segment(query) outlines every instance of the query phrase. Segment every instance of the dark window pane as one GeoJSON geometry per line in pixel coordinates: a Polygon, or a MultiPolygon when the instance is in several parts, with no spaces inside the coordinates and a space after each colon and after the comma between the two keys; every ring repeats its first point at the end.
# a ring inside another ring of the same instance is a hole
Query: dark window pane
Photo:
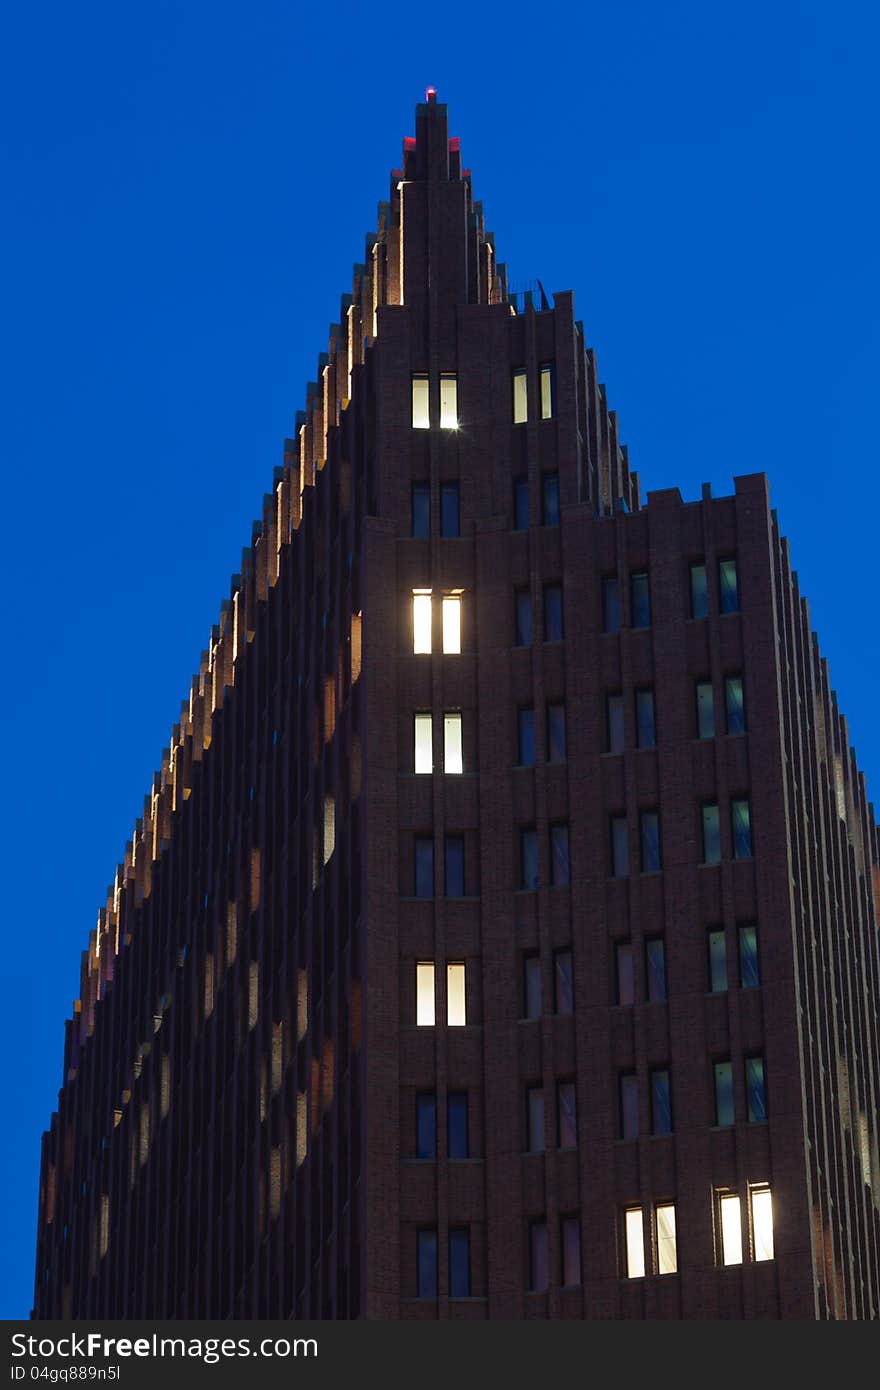
{"type": "Polygon", "coordinates": [[[542,524],[549,526],[555,526],[559,524],[559,476],[557,472],[542,474],[542,524]]]}
{"type": "Polygon", "coordinates": [[[533,606],[530,592],[526,590],[518,590],[515,599],[516,633],[516,646],[531,646],[533,641],[533,606]]]}
{"type": "Polygon", "coordinates": [[[730,558],[719,561],[719,588],[720,610],[722,614],[735,612],[739,610],[739,598],[737,564],[735,559],[730,558]]]}
{"type": "Polygon", "coordinates": [[[616,961],[617,1004],[629,1006],[634,1005],[634,981],[632,944],[627,942],[617,944],[615,953],[616,961]]]}
{"type": "Polygon", "coordinates": [[[470,1277],[470,1254],[469,1229],[451,1229],[449,1233],[449,1297],[470,1297],[471,1290],[470,1277]]]}
{"type": "Polygon", "coordinates": [[[540,1018],[542,1011],[542,984],[540,958],[536,954],[524,957],[523,967],[524,971],[524,1017],[528,1019],[540,1018]]]}
{"type": "Polygon", "coordinates": [[[646,957],[646,972],[648,995],[648,1001],[653,1002],[664,1001],[667,997],[665,962],[665,948],[663,940],[659,938],[654,938],[646,941],[645,945],[646,957]]]}
{"type": "Polygon", "coordinates": [[[757,988],[760,984],[760,979],[757,936],[757,928],[753,926],[742,926],[739,930],[740,982],[742,989],[757,988]]]}
{"type": "Polygon", "coordinates": [[[709,984],[711,992],[725,992],[728,987],[726,948],[725,934],[723,929],[712,929],[708,934],[709,984]]]}
{"type": "Polygon", "coordinates": [[[561,762],[566,760],[566,737],[565,704],[549,704],[547,708],[547,756],[549,762],[561,762]]]}
{"type": "Polygon", "coordinates": [[[551,860],[552,880],[553,886],[568,886],[570,882],[569,833],[567,824],[552,825],[550,830],[551,842],[551,860]]]}
{"type": "Polygon", "coordinates": [[[563,1015],[570,1015],[573,1011],[573,972],[572,957],[570,951],[557,951],[554,958],[555,969],[554,976],[554,1006],[556,1014],[563,1015]]]}
{"type": "Polygon", "coordinates": [[[602,581],[603,629],[606,633],[617,633],[620,629],[620,605],[619,582],[616,576],[607,576],[602,581]]]}
{"type": "Polygon", "coordinates": [[[661,854],[659,813],[651,811],[640,813],[641,850],[642,854],[642,872],[658,871],[661,867],[661,854]]]}
{"type": "Polygon", "coordinates": [[[464,836],[450,835],[445,838],[445,893],[448,898],[459,898],[465,896],[465,859],[464,836]]]}
{"type": "Polygon", "coordinates": [[[533,1153],[543,1152],[545,1148],[544,1125],[544,1096],[543,1087],[537,1086],[526,1089],[526,1121],[527,1151],[533,1153]]]}
{"type": "Polygon", "coordinates": [[[763,1057],[751,1057],[746,1059],[745,1066],[746,1091],[749,1122],[761,1122],[767,1119],[764,1068],[763,1057]]]}
{"type": "Polygon", "coordinates": [[[558,1083],[557,1090],[557,1140],[559,1148],[572,1148],[577,1146],[577,1140],[576,1096],[574,1082],[566,1081],[558,1083]]]}
{"type": "Polygon", "coordinates": [[[607,747],[608,752],[619,753],[624,750],[625,732],[624,705],[622,694],[609,694],[606,699],[607,747]]]}
{"type": "Polygon", "coordinates": [[[459,484],[455,482],[441,485],[441,536],[449,538],[454,538],[460,536],[460,501],[459,484]]]}
{"type": "Polygon", "coordinates": [[[534,829],[530,828],[520,831],[521,871],[521,880],[520,885],[521,889],[533,890],[538,887],[538,852],[537,833],[534,829]]]}
{"type": "Polygon", "coordinates": [[[468,1114],[468,1103],[467,1092],[449,1092],[447,1108],[448,1155],[450,1159],[466,1159],[469,1155],[468,1114]]]}
{"type": "Polygon", "coordinates": [[[715,733],[714,716],[713,688],[711,681],[699,681],[696,685],[696,708],[698,737],[702,739],[713,738],[715,733]]]}
{"type": "Polygon", "coordinates": [[[719,1126],[731,1126],[734,1122],[734,1107],[732,1065],[729,1060],[714,1063],[715,1109],[715,1123],[719,1126]]]}
{"type": "Polygon", "coordinates": [[[417,837],[415,843],[415,896],[422,898],[429,898],[434,896],[434,889],[433,837],[417,837]]]}
{"type": "Polygon", "coordinates": [[[517,477],[514,481],[514,530],[527,530],[529,525],[529,489],[527,477],[517,477]]]}
{"type": "Polygon", "coordinates": [[[636,692],[636,719],[638,748],[650,748],[656,745],[655,711],[654,706],[654,695],[652,690],[641,690],[636,692]]]}
{"type": "Polygon", "coordinates": [[[625,1074],[620,1077],[619,1085],[620,1095],[620,1112],[621,1138],[630,1139],[638,1137],[639,1129],[639,1111],[638,1082],[635,1074],[625,1074]]]}
{"type": "Polygon", "coordinates": [[[672,1117],[670,1079],[668,1070],[656,1070],[651,1073],[652,1132],[656,1135],[672,1134],[672,1117]]]}
{"type": "Polygon", "coordinates": [[[612,875],[619,878],[628,876],[629,870],[629,848],[628,827],[626,817],[612,817],[611,822],[611,841],[612,875]]]}
{"type": "Polygon", "coordinates": [[[544,587],[544,641],[562,640],[563,633],[562,588],[556,585],[544,587]]]}
{"type": "Polygon", "coordinates": [[[715,864],[720,863],[721,857],[720,825],[719,809],[717,805],[703,805],[702,810],[703,862],[707,864],[715,864]]]}
{"type": "Polygon", "coordinates": [[[544,1221],[532,1221],[529,1228],[529,1290],[535,1292],[541,1292],[547,1290],[549,1279],[547,1228],[544,1221]]]}
{"type": "Polygon", "coordinates": [[[535,762],[535,717],[533,708],[521,708],[518,712],[518,766],[533,766],[535,762]]]}
{"type": "Polygon", "coordinates": [[[750,820],[750,807],[748,799],[734,799],[731,804],[733,850],[735,859],[747,859],[752,857],[752,838],[750,820]]]}
{"type": "Polygon", "coordinates": [[[697,563],[690,566],[690,582],[691,616],[695,618],[705,618],[708,613],[708,592],[706,567],[704,563],[697,563]]]}
{"type": "Polygon", "coordinates": [[[737,676],[726,677],[725,685],[727,728],[728,734],[733,735],[744,733],[746,729],[746,722],[744,704],[743,682],[741,677],[737,676]]]}
{"type": "Polygon", "coordinates": [[[417,1118],[417,1159],[433,1159],[436,1155],[436,1098],[434,1093],[421,1093],[416,1096],[417,1118]]]}
{"type": "Polygon", "coordinates": [[[562,1222],[562,1280],[564,1286],[575,1286],[581,1284],[581,1268],[580,1223],[578,1217],[565,1217],[562,1222]]]}
{"type": "Polygon", "coordinates": [[[412,487],[412,536],[418,538],[428,538],[430,534],[430,485],[426,482],[415,482],[412,487]]]}
{"type": "Polygon", "coordinates": [[[438,1247],[436,1230],[420,1230],[418,1234],[417,1250],[418,1256],[418,1297],[423,1298],[436,1298],[438,1293],[438,1247]]]}
{"type": "Polygon", "coordinates": [[[639,573],[631,576],[631,624],[635,629],[649,626],[651,622],[650,595],[649,580],[647,573],[639,573]]]}

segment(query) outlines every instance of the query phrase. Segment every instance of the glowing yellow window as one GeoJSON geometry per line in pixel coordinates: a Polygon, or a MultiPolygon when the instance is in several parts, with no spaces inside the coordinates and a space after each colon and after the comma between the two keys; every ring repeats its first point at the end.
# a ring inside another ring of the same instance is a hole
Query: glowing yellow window
{"type": "Polygon", "coordinates": [[[671,1203],[657,1204],[656,1211],[657,1264],[657,1273],[662,1274],[677,1273],[677,1256],[675,1208],[671,1203]]]}
{"type": "Polygon", "coordinates": [[[459,595],[444,596],[442,605],[443,653],[448,654],[461,654],[461,600],[459,595]]]}
{"type": "Polygon", "coordinates": [[[527,422],[528,416],[527,375],[525,370],[518,370],[513,373],[513,423],[515,424],[527,422]]]}
{"type": "Polygon", "coordinates": [[[414,374],[412,380],[412,428],[425,429],[430,427],[429,406],[429,383],[428,376],[423,374],[414,374]]]}
{"type": "Polygon", "coordinates": [[[751,1193],[753,1248],[755,1262],[770,1260],[774,1259],[773,1221],[772,1200],[770,1188],[755,1188],[751,1193]]]}
{"type": "Polygon", "coordinates": [[[430,654],[432,650],[432,605],[431,590],[413,590],[413,650],[415,654],[430,654]]]}
{"type": "Polygon", "coordinates": [[[737,1265],[742,1263],[742,1239],[740,1198],[736,1194],[722,1193],[719,1200],[721,1233],[722,1261],[723,1265],[737,1265]]]}
{"type": "Polygon", "coordinates": [[[464,1026],[466,1022],[465,969],[464,962],[447,965],[447,1022],[449,1026],[464,1026]]]}
{"type": "Polygon", "coordinates": [[[641,1208],[633,1208],[626,1211],[625,1216],[626,1264],[627,1278],[642,1278],[645,1274],[643,1215],[641,1208]]]}
{"type": "Polygon", "coordinates": [[[432,715],[428,713],[419,713],[414,716],[414,769],[416,774],[430,774],[433,770],[433,749],[432,742],[433,726],[432,715]]]}
{"type": "Polygon", "coordinates": [[[435,968],[433,962],[418,962],[416,966],[416,1021],[419,1026],[433,1026],[435,1022],[435,968]]]}
{"type": "Polygon", "coordinates": [[[444,714],[444,773],[449,774],[461,774],[463,770],[462,729],[462,717],[461,712],[444,714]]]}
{"type": "Polygon", "coordinates": [[[440,427],[446,429],[459,429],[457,400],[457,378],[455,374],[442,374],[440,380],[440,427]]]}

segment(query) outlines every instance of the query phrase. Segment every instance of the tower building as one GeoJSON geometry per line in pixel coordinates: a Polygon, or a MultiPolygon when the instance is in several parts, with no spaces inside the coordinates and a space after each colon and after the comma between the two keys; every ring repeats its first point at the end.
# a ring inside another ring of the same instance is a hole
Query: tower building
{"type": "Polygon", "coordinates": [[[880,1311],[880,1166],[878,1162],[880,841],[875,820],[761,474],[737,477],[732,495],[684,502],[675,487],[641,496],[569,293],[510,293],[443,106],[429,90],[352,284],[243,559],[83,958],[80,994],[66,1028],[63,1091],[43,1142],[34,1313],[37,1318],[871,1318],[880,1311]]]}

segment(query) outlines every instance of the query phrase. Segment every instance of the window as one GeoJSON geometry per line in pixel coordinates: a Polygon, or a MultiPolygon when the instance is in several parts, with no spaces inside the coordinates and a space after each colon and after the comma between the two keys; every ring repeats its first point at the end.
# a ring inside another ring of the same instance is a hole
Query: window
{"type": "Polygon", "coordinates": [[[461,600],[459,595],[443,596],[442,605],[442,626],[443,654],[461,654],[461,600]]]}
{"type": "Polygon", "coordinates": [[[626,1139],[633,1139],[638,1137],[639,1129],[639,1101],[637,1076],[633,1073],[621,1074],[619,1081],[619,1095],[621,1138],[626,1139]]]}
{"type": "Polygon", "coordinates": [[[413,618],[413,654],[430,654],[432,649],[432,602],[430,590],[414,590],[412,614],[413,618]]]}
{"type": "Polygon", "coordinates": [[[464,963],[452,963],[447,965],[447,1026],[464,1026],[466,1022],[466,1008],[465,967],[464,963]]]}
{"type": "Polygon", "coordinates": [[[414,374],[412,378],[412,428],[426,429],[430,428],[429,399],[429,382],[427,374],[414,374]]]}
{"type": "Polygon", "coordinates": [[[463,770],[462,735],[462,714],[458,712],[446,712],[444,716],[444,774],[461,774],[463,770]]]}
{"type": "Polygon", "coordinates": [[[562,1282],[565,1287],[576,1286],[581,1283],[581,1261],[580,1222],[577,1216],[562,1217],[561,1228],[562,1270],[562,1282]]]}
{"type": "Polygon", "coordinates": [[[412,484],[412,537],[417,538],[430,538],[430,486],[428,482],[421,481],[412,484]]]}
{"type": "Polygon", "coordinates": [[[734,799],[731,803],[732,834],[734,858],[738,860],[751,858],[753,853],[750,817],[750,802],[746,799],[734,799]]]}
{"type": "Polygon", "coordinates": [[[529,526],[529,492],[528,477],[520,476],[514,479],[514,529],[518,531],[527,530],[529,526]]]}
{"type": "Polygon", "coordinates": [[[417,1093],[416,1100],[416,1128],[417,1132],[416,1153],[417,1159],[430,1160],[436,1158],[436,1097],[434,1092],[417,1093]]]}
{"type": "Polygon", "coordinates": [[[602,597],[603,631],[607,633],[617,633],[620,629],[620,603],[619,582],[617,576],[605,576],[602,581],[602,597]]]}
{"type": "Polygon", "coordinates": [[[567,950],[561,950],[554,953],[554,1012],[559,1015],[569,1015],[573,1013],[573,966],[571,952],[567,950]]]}
{"type": "Polygon", "coordinates": [[[559,472],[544,472],[542,476],[542,524],[546,526],[558,526],[560,521],[559,500],[559,472]]]}
{"type": "Polygon", "coordinates": [[[526,1089],[526,1129],[527,1151],[531,1153],[543,1153],[545,1148],[544,1127],[544,1094],[542,1086],[533,1086],[526,1089]]]}
{"type": "Polygon", "coordinates": [[[551,419],[555,413],[555,366],[551,364],[543,364],[540,369],[540,387],[541,419],[551,419]]]}
{"type": "Polygon", "coordinates": [[[719,593],[720,613],[725,614],[739,611],[740,607],[737,568],[737,562],[733,557],[719,561],[719,593]]]}
{"type": "Polygon", "coordinates": [[[767,1116],[764,1063],[762,1055],[745,1058],[745,1077],[748,1121],[752,1123],[763,1122],[767,1116]]]}
{"type": "Polygon", "coordinates": [[[616,1000],[619,1005],[630,1006],[634,1004],[635,1000],[632,944],[628,942],[621,942],[616,945],[615,952],[616,982],[616,1000]]]}
{"type": "Polygon", "coordinates": [[[714,928],[708,931],[709,990],[713,993],[727,992],[728,982],[725,933],[723,928],[714,928]]]}
{"type": "Polygon", "coordinates": [[[720,822],[718,804],[706,804],[702,809],[703,862],[708,865],[718,864],[721,860],[720,822]]]}
{"type": "Polygon", "coordinates": [[[427,836],[418,836],[415,840],[415,896],[419,898],[432,898],[434,894],[434,854],[433,837],[427,836]]]}
{"type": "Polygon", "coordinates": [[[737,735],[746,732],[746,721],[744,703],[743,681],[741,676],[728,676],[725,680],[725,692],[727,731],[728,735],[737,735]]]}
{"type": "Polygon", "coordinates": [[[622,694],[617,693],[607,695],[606,704],[607,752],[620,753],[624,751],[625,731],[624,704],[622,694]]]}
{"type": "Polygon", "coordinates": [[[516,626],[515,641],[516,646],[531,646],[533,642],[533,605],[530,591],[522,589],[515,593],[515,622],[516,626]]]}
{"type": "Polygon", "coordinates": [[[577,1124],[575,1083],[571,1081],[562,1081],[557,1084],[557,1146],[562,1149],[573,1148],[577,1146],[577,1124]]]}
{"type": "Polygon", "coordinates": [[[626,1278],[643,1278],[645,1274],[645,1265],[643,1215],[641,1208],[630,1208],[625,1213],[626,1278]]]}
{"type": "Polygon", "coordinates": [[[465,1228],[451,1228],[449,1232],[449,1296],[455,1298],[469,1298],[471,1291],[470,1274],[470,1253],[469,1230],[465,1228]]]}
{"type": "Polygon", "coordinates": [[[440,499],[441,503],[441,536],[445,538],[455,538],[460,536],[460,491],[458,482],[448,482],[441,485],[440,499]]]}
{"type": "Polygon", "coordinates": [[[420,1230],[417,1234],[417,1289],[419,1298],[436,1298],[438,1293],[438,1243],[436,1230],[420,1230]]]}
{"type": "Polygon", "coordinates": [[[696,683],[696,704],[697,734],[700,739],[708,739],[713,738],[715,734],[713,688],[710,680],[701,680],[696,683]]]}
{"type": "Polygon", "coordinates": [[[524,1018],[529,1019],[538,1019],[542,1013],[542,981],[540,957],[536,954],[530,954],[523,957],[523,982],[524,1018]]]}
{"type": "Polygon", "coordinates": [[[757,988],[760,984],[760,978],[757,937],[757,927],[753,925],[744,925],[739,928],[739,944],[740,984],[743,989],[757,988]]]}
{"type": "Polygon", "coordinates": [[[563,636],[562,588],[558,585],[550,585],[544,587],[544,641],[551,641],[561,640],[563,636]]]}
{"type": "Polygon", "coordinates": [[[447,1126],[448,1158],[453,1159],[467,1159],[469,1154],[468,1103],[467,1091],[462,1092],[449,1092],[447,1099],[447,1126]]]}
{"type": "Polygon", "coordinates": [[[719,1199],[719,1210],[721,1241],[721,1252],[722,1262],[725,1266],[742,1264],[742,1235],[740,1198],[734,1193],[721,1193],[719,1199]]]}
{"type": "Polygon", "coordinates": [[[416,1021],[418,1026],[433,1026],[435,1022],[435,968],[433,962],[417,962],[416,967],[416,1021]]]}
{"type": "Polygon", "coordinates": [[[630,585],[631,607],[631,625],[635,628],[643,628],[651,625],[649,577],[647,573],[636,573],[631,576],[630,585]]]}
{"type": "Polygon", "coordinates": [[[532,890],[537,889],[539,881],[538,872],[538,854],[537,833],[534,828],[525,828],[520,831],[520,864],[521,868],[520,887],[525,890],[532,890]]]}
{"type": "Polygon", "coordinates": [[[529,1222],[529,1291],[534,1292],[543,1292],[547,1290],[549,1281],[548,1238],[546,1222],[542,1220],[529,1222]]]}
{"type": "Polygon", "coordinates": [[[656,1206],[655,1214],[657,1256],[657,1271],[659,1275],[677,1273],[677,1256],[675,1210],[674,1203],[663,1203],[656,1206]]]}
{"type": "Polygon", "coordinates": [[[550,826],[551,872],[551,881],[553,886],[558,887],[569,886],[570,880],[569,829],[567,824],[560,823],[550,826]]]}
{"type": "Polygon", "coordinates": [[[433,722],[431,713],[417,713],[414,717],[414,769],[416,774],[430,774],[433,770],[433,745],[432,736],[433,722]]]}
{"type": "Polygon", "coordinates": [[[658,871],[662,868],[661,859],[659,813],[655,811],[642,811],[640,815],[640,836],[641,840],[642,872],[648,872],[658,871]]]}
{"type": "Polygon", "coordinates": [[[629,870],[629,844],[627,820],[625,816],[611,817],[610,828],[611,846],[612,876],[619,878],[628,876],[629,870]]]}
{"type": "Polygon", "coordinates": [[[514,370],[512,383],[513,391],[513,424],[527,423],[528,415],[528,397],[527,374],[524,369],[514,370]]]}
{"type": "Polygon", "coordinates": [[[535,762],[535,717],[533,708],[519,708],[517,716],[518,744],[517,765],[522,766],[533,766],[535,762]]]}
{"type": "Polygon", "coordinates": [[[708,598],[707,575],[705,563],[699,562],[690,565],[690,594],[691,616],[695,618],[705,618],[708,614],[708,598]]]}
{"type": "Polygon", "coordinates": [[[465,862],[464,837],[460,835],[446,835],[444,842],[444,886],[445,896],[449,898],[460,898],[465,896],[465,862]]]}
{"type": "Polygon", "coordinates": [[[660,1069],[651,1071],[652,1134],[657,1135],[667,1135],[672,1133],[672,1115],[670,1077],[668,1070],[660,1069]]]}
{"type": "Polygon", "coordinates": [[[730,1060],[715,1061],[714,1068],[715,1114],[715,1125],[722,1127],[734,1125],[735,1117],[732,1066],[730,1060]]]}
{"type": "Polygon", "coordinates": [[[651,748],[656,746],[656,737],[654,695],[651,689],[636,691],[636,713],[637,747],[642,748],[651,748]]]}
{"type": "Polygon", "coordinates": [[[768,1186],[752,1188],[750,1193],[753,1257],[756,1263],[774,1259],[773,1217],[771,1191],[768,1186]]]}
{"type": "Polygon", "coordinates": [[[552,763],[566,761],[566,735],[565,706],[562,702],[547,705],[547,760],[552,763]]]}
{"type": "Polygon", "coordinates": [[[649,1002],[658,1002],[665,1001],[667,997],[665,958],[665,946],[662,938],[652,938],[645,941],[647,993],[649,1002]]]}
{"type": "Polygon", "coordinates": [[[440,428],[457,430],[459,426],[457,399],[457,378],[455,374],[443,373],[440,378],[440,428]]]}

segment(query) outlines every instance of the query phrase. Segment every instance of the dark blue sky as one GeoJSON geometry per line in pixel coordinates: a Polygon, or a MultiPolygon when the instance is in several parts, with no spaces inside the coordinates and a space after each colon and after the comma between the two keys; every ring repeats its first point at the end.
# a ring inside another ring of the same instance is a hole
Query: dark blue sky
{"type": "Polygon", "coordinates": [[[548,290],[571,288],[644,487],[676,485],[691,499],[705,480],[727,494],[734,474],[765,470],[869,785],[880,797],[876,625],[878,481],[878,106],[876,5],[850,3],[624,3],[529,6],[265,3],[46,4],[8,10],[0,40],[0,436],[4,531],[5,769],[2,832],[5,948],[2,1185],[7,1236],[0,1268],[0,1317],[26,1316],[31,1305],[39,1141],[61,1082],[63,1025],[78,987],[79,957],[267,488],[374,217],[426,84],[436,84],[514,284],[540,277],[548,290]]]}

